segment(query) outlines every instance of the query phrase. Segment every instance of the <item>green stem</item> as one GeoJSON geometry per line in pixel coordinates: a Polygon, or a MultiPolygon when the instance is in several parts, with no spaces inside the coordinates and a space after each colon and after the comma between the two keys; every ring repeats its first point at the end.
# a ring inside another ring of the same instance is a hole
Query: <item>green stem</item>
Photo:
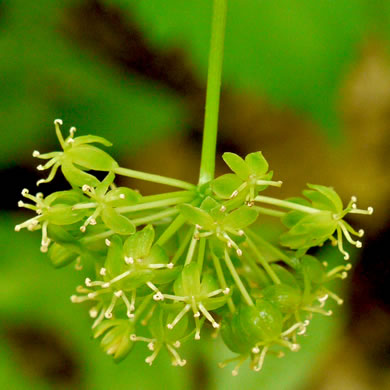
{"type": "Polygon", "coordinates": [[[230,272],[241,294],[246,302],[249,306],[254,306],[253,302],[243,283],[240,278],[231,260],[227,250],[225,248],[225,255],[224,257],[226,265],[230,272]]]}
{"type": "Polygon", "coordinates": [[[270,266],[266,260],[262,255],[250,238],[247,235],[246,240],[246,241],[256,256],[257,259],[259,263],[260,263],[271,278],[275,284],[280,284],[281,282],[280,280],[274,271],[270,266]]]}
{"type": "MultiPolygon", "coordinates": [[[[228,287],[225,279],[221,265],[219,259],[214,253],[211,249],[211,254],[213,261],[214,266],[220,286],[222,289],[226,289],[228,287]]],[[[229,297],[227,301],[228,306],[231,313],[235,313],[235,306],[231,297],[229,297]]]]}
{"type": "Polygon", "coordinates": [[[173,191],[175,192],[171,192],[153,195],[142,196],[138,204],[151,202],[168,199],[173,198],[175,198],[185,196],[195,196],[195,193],[190,191],[173,191]]]}
{"type": "Polygon", "coordinates": [[[177,216],[162,234],[156,242],[156,244],[161,246],[165,244],[178,230],[185,222],[185,219],[181,214],[177,216]]]}
{"type": "Polygon", "coordinates": [[[176,205],[180,203],[184,203],[189,202],[194,199],[192,198],[194,197],[179,197],[175,198],[171,198],[163,200],[155,201],[153,202],[143,203],[131,206],[125,206],[116,208],[116,211],[120,213],[128,213],[138,211],[146,210],[163,207],[176,205]]]}
{"type": "Polygon", "coordinates": [[[275,217],[280,218],[287,214],[286,213],[286,212],[270,209],[258,206],[253,206],[252,208],[257,211],[261,214],[275,217]]]}
{"type": "Polygon", "coordinates": [[[169,217],[174,215],[178,213],[179,211],[178,209],[174,208],[166,210],[145,217],[135,218],[137,219],[132,219],[133,224],[137,225],[136,226],[145,224],[154,221],[169,217]]]}
{"type": "Polygon", "coordinates": [[[179,180],[162,176],[138,171],[120,167],[114,169],[114,173],[120,175],[128,177],[152,182],[185,189],[192,190],[196,188],[193,184],[179,180]]]}
{"type": "Polygon", "coordinates": [[[214,178],[216,145],[217,141],[218,120],[221,82],[225,31],[227,7],[227,0],[214,0],[211,33],[211,39],[209,56],[206,101],[203,139],[201,161],[199,183],[201,185],[208,182],[214,178]]]}
{"type": "Polygon", "coordinates": [[[311,214],[318,213],[320,210],[310,207],[306,206],[296,203],[288,201],[280,200],[275,198],[264,196],[256,196],[254,201],[258,202],[275,205],[283,208],[292,209],[300,211],[311,214]]]}
{"type": "Polygon", "coordinates": [[[178,261],[183,254],[185,250],[185,249],[188,245],[194,232],[194,229],[190,228],[181,243],[174,256],[171,261],[174,265],[178,261]]]}
{"type": "Polygon", "coordinates": [[[206,239],[204,238],[200,238],[199,243],[198,256],[197,261],[200,273],[202,273],[203,264],[205,255],[206,243],[206,239]]]}
{"type": "Polygon", "coordinates": [[[254,240],[261,246],[262,246],[271,253],[277,256],[278,260],[280,259],[284,261],[285,263],[293,268],[295,268],[295,267],[292,261],[288,255],[287,255],[281,250],[269,242],[264,239],[259,235],[254,233],[252,230],[248,229],[247,232],[251,237],[254,240]]]}

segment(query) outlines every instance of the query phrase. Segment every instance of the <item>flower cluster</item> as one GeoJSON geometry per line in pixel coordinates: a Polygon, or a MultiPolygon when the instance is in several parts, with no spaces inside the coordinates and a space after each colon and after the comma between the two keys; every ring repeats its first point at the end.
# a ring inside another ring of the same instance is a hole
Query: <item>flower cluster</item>
{"type": "Polygon", "coordinates": [[[41,193],[32,196],[26,188],[21,194],[32,203],[20,201],[18,205],[36,212],[35,216],[18,225],[14,229],[42,230],[41,251],[46,252],[55,268],[73,263],[78,270],[86,270],[85,280],[71,297],[72,302],[85,304],[93,321],[93,336],[101,339],[101,348],[117,361],[122,360],[137,342],[145,342],[151,353],[145,360],[151,365],[163,347],[170,354],[173,365],[182,366],[187,362],[179,356],[178,348],[188,340],[199,340],[207,327],[219,332],[225,344],[237,356],[222,363],[237,362],[232,374],[237,375],[239,366],[248,359],[253,370],[261,370],[266,354],[284,355],[283,349],[299,351],[299,336],[305,333],[313,314],[332,315],[324,306],[328,296],[341,305],[342,299],[329,289],[328,283],[337,278],[344,279],[351,267],[349,263],[329,269],[327,263],[309,254],[308,250],[329,240],[347,260],[349,256],[343,245],[343,239],[360,248],[362,244],[352,236],[362,237],[364,232],[353,229],[343,218],[349,213],[371,214],[373,209],[359,210],[354,196],[345,208],[340,198],[332,188],[311,184],[303,193],[304,197],[285,200],[259,195],[270,186],[280,187],[281,181],[272,181],[272,172],[268,172],[268,164],[261,152],[251,153],[244,159],[233,153],[224,153],[223,158],[234,173],[223,175],[208,183],[198,186],[178,180],[122,168],[104,151],[90,144],[111,145],[105,139],[91,135],[74,137],[75,128],[70,128],[70,135],[64,140],[60,127],[63,123],[57,119],[54,126],[63,151],[44,154],[34,151],[34,157],[50,160],[38,170],[51,169],[47,179],[40,180],[37,184],[51,181],[59,167],[71,186],[69,190],[56,192],[46,197],[41,193]],[[180,190],[151,196],[142,196],[138,191],[114,185],[116,174],[176,186],[180,190]],[[255,225],[261,223],[261,214],[277,217],[286,228],[276,246],[260,235],[255,225]],[[90,170],[106,172],[105,178],[99,181],[90,170]],[[266,255],[267,251],[274,254],[271,262],[266,255]]]}

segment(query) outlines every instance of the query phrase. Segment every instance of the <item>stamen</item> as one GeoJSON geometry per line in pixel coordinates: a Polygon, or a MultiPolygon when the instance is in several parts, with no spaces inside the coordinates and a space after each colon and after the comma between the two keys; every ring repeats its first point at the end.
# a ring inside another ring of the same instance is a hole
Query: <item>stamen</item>
{"type": "Polygon", "coordinates": [[[108,248],[111,244],[111,241],[109,239],[105,239],[105,243],[107,247],[108,245],[108,248]]]}
{"type": "Polygon", "coordinates": [[[182,360],[177,352],[170,344],[166,343],[166,346],[168,350],[172,355],[174,359],[172,363],[172,365],[176,366],[179,365],[179,366],[183,366],[186,364],[186,360],[182,360]]]}
{"type": "Polygon", "coordinates": [[[54,122],[55,125],[63,125],[63,121],[60,119],[55,119],[54,122]]]}
{"type": "Polygon", "coordinates": [[[134,261],[133,257],[129,257],[125,256],[124,259],[126,264],[133,264],[134,262],[134,261]]]}
{"type": "Polygon", "coordinates": [[[106,268],[102,267],[99,272],[100,275],[105,276],[107,271],[106,268]]]}
{"type": "Polygon", "coordinates": [[[125,199],[125,194],[120,194],[119,197],[121,199],[125,199]]]}
{"type": "Polygon", "coordinates": [[[265,357],[269,347],[264,347],[260,355],[257,363],[254,367],[253,369],[258,372],[259,371],[262,369],[265,357]]]}
{"type": "Polygon", "coordinates": [[[179,313],[171,323],[167,324],[167,328],[169,329],[173,329],[174,327],[184,316],[191,308],[191,305],[189,304],[187,304],[179,313]]]}
{"type": "Polygon", "coordinates": [[[295,330],[299,328],[301,329],[303,325],[303,323],[297,323],[295,324],[285,331],[281,333],[281,337],[284,337],[295,331],[295,330]]]}
{"type": "Polygon", "coordinates": [[[105,312],[104,316],[108,319],[112,318],[112,312],[115,306],[116,302],[118,298],[117,293],[119,292],[117,292],[113,294],[111,302],[109,306],[105,312]]]}
{"type": "Polygon", "coordinates": [[[145,359],[145,362],[149,364],[150,365],[152,365],[153,362],[157,356],[161,348],[161,344],[159,344],[153,354],[145,359]]]}
{"type": "Polygon", "coordinates": [[[109,283],[112,284],[128,276],[131,272],[132,271],[128,270],[112,279],[109,283]]]}
{"type": "Polygon", "coordinates": [[[104,309],[102,309],[99,315],[95,321],[94,322],[92,326],[92,330],[93,329],[99,325],[102,321],[104,318],[104,313],[105,315],[104,309]]]}
{"type": "Polygon", "coordinates": [[[202,303],[198,303],[198,307],[199,309],[207,319],[211,323],[214,328],[219,328],[220,326],[214,319],[211,315],[203,305],[202,303]]]}
{"type": "Polygon", "coordinates": [[[338,248],[340,252],[344,255],[344,259],[347,260],[350,258],[349,253],[344,250],[342,242],[342,232],[339,226],[338,226],[336,230],[337,230],[337,236],[338,248]]]}
{"type": "Polygon", "coordinates": [[[40,156],[40,152],[36,150],[34,150],[32,154],[32,156],[37,158],[38,157],[40,156]]]}

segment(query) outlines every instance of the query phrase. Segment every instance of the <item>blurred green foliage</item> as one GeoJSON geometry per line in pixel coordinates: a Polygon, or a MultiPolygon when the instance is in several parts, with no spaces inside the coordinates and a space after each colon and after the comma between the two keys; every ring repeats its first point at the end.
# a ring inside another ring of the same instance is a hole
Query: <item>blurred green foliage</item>
{"type": "MultiPolygon", "coordinates": [[[[14,0],[1,2],[0,30],[1,74],[0,107],[0,127],[2,131],[2,141],[0,145],[0,166],[11,164],[17,154],[25,156],[38,145],[42,148],[54,142],[52,120],[60,116],[68,126],[75,125],[85,132],[97,133],[112,140],[117,152],[129,153],[145,142],[182,129],[186,112],[181,99],[162,87],[133,75],[125,75],[71,40],[63,30],[63,13],[67,8],[85,1],[37,0],[33,2],[14,0]]],[[[230,2],[224,71],[224,83],[229,86],[264,94],[276,104],[289,105],[318,121],[331,137],[336,138],[340,134],[336,106],[340,84],[357,54],[357,50],[365,34],[372,32],[381,34],[384,39],[390,39],[390,2],[375,0],[340,0],[336,2],[328,0],[290,0],[270,1],[242,0],[230,2]]],[[[184,1],[180,0],[161,1],[101,0],[107,5],[118,6],[129,15],[133,15],[148,40],[159,49],[182,48],[193,64],[194,71],[203,81],[206,75],[210,21],[211,0],[184,1]]]]}

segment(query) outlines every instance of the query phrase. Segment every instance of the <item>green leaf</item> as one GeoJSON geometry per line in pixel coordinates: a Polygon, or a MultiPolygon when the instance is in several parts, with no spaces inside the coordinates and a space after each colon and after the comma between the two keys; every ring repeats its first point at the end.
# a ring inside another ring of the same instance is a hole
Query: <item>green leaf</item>
{"type": "Polygon", "coordinates": [[[101,216],[104,223],[109,229],[113,230],[116,234],[127,235],[134,234],[136,230],[135,225],[126,217],[120,214],[114,209],[106,206],[102,209],[101,216]]]}
{"type": "Polygon", "coordinates": [[[149,253],[144,259],[143,263],[146,264],[166,264],[169,262],[169,258],[165,251],[162,247],[158,245],[154,245],[151,249],[149,253]]]}
{"type": "Polygon", "coordinates": [[[181,213],[186,219],[189,222],[194,225],[199,225],[205,229],[212,229],[214,221],[212,217],[205,211],[201,209],[188,204],[183,204],[178,206],[181,213]]]}
{"type": "Polygon", "coordinates": [[[259,179],[263,177],[266,173],[267,172],[269,167],[268,163],[262,154],[263,153],[259,151],[259,152],[250,153],[245,157],[245,161],[250,170],[250,174],[252,174],[256,175],[259,179]]]}
{"type": "Polygon", "coordinates": [[[258,212],[252,208],[245,206],[241,206],[226,216],[223,222],[225,226],[234,230],[242,229],[250,225],[255,222],[258,216],[258,212]]]}
{"type": "Polygon", "coordinates": [[[124,252],[127,257],[131,257],[136,260],[137,259],[145,259],[149,254],[155,237],[155,233],[152,225],[147,225],[144,229],[127,238],[124,244],[124,252]]]}
{"type": "Polygon", "coordinates": [[[94,176],[83,171],[77,168],[69,161],[65,160],[61,165],[61,169],[66,179],[72,186],[81,187],[84,185],[88,185],[92,187],[96,187],[99,183],[98,179],[94,176]]]}
{"type": "Polygon", "coordinates": [[[83,146],[73,147],[65,152],[66,156],[71,159],[73,163],[78,165],[84,168],[89,169],[100,171],[111,171],[118,166],[117,162],[108,154],[102,150],[90,145],[81,145],[83,146]]]}
{"type": "Polygon", "coordinates": [[[237,174],[238,177],[245,181],[247,180],[250,174],[250,171],[248,166],[242,158],[236,154],[228,152],[225,152],[222,157],[225,162],[233,172],[237,174]]]}
{"type": "Polygon", "coordinates": [[[219,197],[223,199],[229,199],[234,191],[243,183],[243,180],[239,178],[236,174],[229,173],[224,175],[220,176],[211,182],[211,187],[215,194],[219,197]]]}

